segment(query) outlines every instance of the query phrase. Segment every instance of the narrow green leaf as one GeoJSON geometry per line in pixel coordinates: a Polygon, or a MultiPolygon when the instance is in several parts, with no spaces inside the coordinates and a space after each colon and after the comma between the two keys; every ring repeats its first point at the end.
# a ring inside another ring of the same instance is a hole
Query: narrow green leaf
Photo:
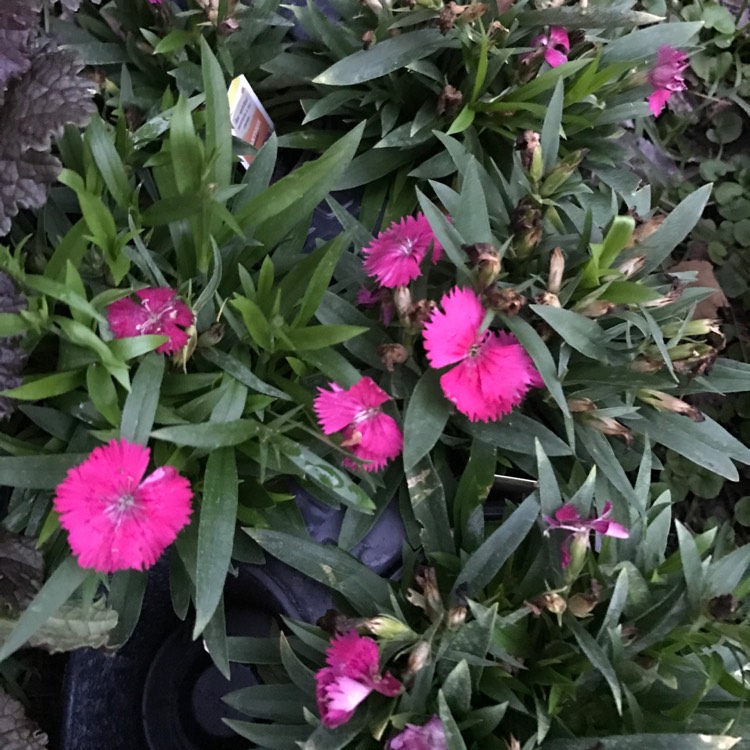
{"type": "Polygon", "coordinates": [[[206,146],[210,162],[210,180],[221,188],[231,183],[232,163],[232,138],[227,87],[222,68],[204,36],[201,36],[201,63],[204,91],[206,99],[206,146]]]}
{"type": "Polygon", "coordinates": [[[290,400],[289,396],[284,392],[266,383],[252,373],[252,371],[235,357],[220,350],[211,348],[201,349],[201,357],[214,364],[252,390],[282,400],[290,400]]]}
{"type": "Polygon", "coordinates": [[[140,617],[143,599],[149,572],[137,570],[120,570],[113,574],[108,598],[109,604],[118,614],[117,624],[110,635],[109,646],[119,646],[125,643],[130,637],[140,617]]]}
{"type": "Polygon", "coordinates": [[[436,29],[424,29],[381,40],[369,50],[361,50],[340,60],[313,79],[313,83],[331,86],[341,86],[354,85],[377,78],[404,67],[427,56],[440,47],[450,46],[451,40],[445,37],[436,29]]]}
{"type": "Polygon", "coordinates": [[[552,515],[562,504],[562,499],[557,480],[552,466],[539,441],[535,440],[537,467],[537,471],[541,509],[542,513],[546,515],[552,515]]]}
{"type": "Polygon", "coordinates": [[[131,389],[125,402],[120,427],[120,437],[134,443],[146,445],[152,429],[159,402],[160,390],[165,368],[165,359],[163,355],[153,353],[143,359],[133,379],[131,389]]]}
{"type": "Polygon", "coordinates": [[[294,347],[294,351],[305,351],[321,349],[345,342],[368,331],[367,327],[347,325],[320,325],[288,330],[285,336],[294,347]]]}
{"type": "Polygon", "coordinates": [[[282,532],[264,529],[244,529],[265,551],[308,576],[337,591],[350,600],[356,611],[366,615],[386,611],[390,608],[390,587],[385,580],[347,553],[333,546],[321,544],[282,532]]]}
{"type": "Polygon", "coordinates": [[[203,495],[199,521],[195,591],[195,602],[196,616],[192,638],[197,638],[209,622],[220,601],[232,553],[238,501],[238,479],[235,452],[233,448],[222,448],[209,454],[205,471],[203,495]]]}
{"type": "Polygon", "coordinates": [[[220,448],[238,445],[257,435],[259,428],[258,423],[252,420],[245,419],[222,423],[207,423],[191,425],[181,425],[159,429],[151,433],[152,438],[184,446],[214,450],[220,448]]]}
{"type": "Polygon", "coordinates": [[[692,534],[679,520],[674,520],[677,533],[682,571],[685,579],[688,601],[697,613],[702,600],[703,584],[703,569],[700,554],[692,534]]]}
{"type": "Polygon", "coordinates": [[[438,692],[438,710],[445,736],[447,750],[467,750],[460,730],[452,714],[443,691],[441,688],[438,692]]]}
{"type": "Polygon", "coordinates": [[[27,489],[54,489],[64,478],[69,469],[81,463],[88,457],[88,453],[69,453],[71,454],[15,456],[0,456],[0,475],[5,486],[27,489]]]}
{"type": "Polygon", "coordinates": [[[429,368],[418,381],[409,400],[404,419],[404,450],[403,454],[404,470],[408,471],[415,466],[417,462],[429,453],[441,436],[451,411],[451,405],[442,392],[437,371],[429,368]]]}
{"type": "Polygon", "coordinates": [[[122,210],[127,210],[130,203],[132,191],[122,160],[101,117],[94,115],[86,131],[85,137],[95,162],[109,191],[117,204],[122,210]]]}
{"type": "Polygon", "coordinates": [[[455,550],[443,485],[428,455],[423,458],[406,473],[406,480],[412,508],[416,519],[422,527],[421,537],[425,552],[429,556],[433,553],[444,553],[453,554],[455,550]]]}
{"type": "Polygon", "coordinates": [[[467,584],[469,596],[474,596],[488,584],[522,542],[538,518],[540,508],[537,493],[532,493],[490,537],[468,558],[453,587],[454,592],[463,584],[467,584]]]}
{"type": "Polygon", "coordinates": [[[601,745],[604,750],[642,750],[646,747],[650,750],[729,750],[737,744],[741,739],[736,737],[700,734],[662,734],[649,733],[615,736],[589,737],[582,739],[559,739],[545,742],[541,750],[591,750],[592,746],[601,745]]]}
{"type": "Polygon", "coordinates": [[[531,357],[545,384],[558,406],[566,417],[570,417],[567,401],[560,381],[557,375],[557,370],[555,362],[547,346],[531,325],[518,316],[502,317],[506,326],[517,338],[527,352],[531,357]]]}
{"type": "Polygon", "coordinates": [[[541,135],[541,145],[544,173],[549,173],[557,162],[559,150],[564,97],[564,83],[561,77],[556,84],[545,115],[541,135]]]}
{"type": "Polygon", "coordinates": [[[116,427],[120,424],[121,416],[116,390],[111,376],[100,363],[92,363],[86,370],[86,385],[89,396],[96,409],[111,425],[116,427]]]}
{"type": "Polygon", "coordinates": [[[660,46],[667,45],[677,48],[686,46],[694,36],[700,32],[704,25],[702,21],[696,22],[680,22],[660,23],[648,28],[635,30],[603,46],[602,61],[608,63],[620,61],[636,61],[653,57],[660,46]]]}
{"type": "Polygon", "coordinates": [[[16,388],[0,391],[0,394],[20,400],[36,401],[70,392],[85,382],[85,370],[80,369],[56,373],[31,379],[16,388]]]}
{"type": "Polygon", "coordinates": [[[596,322],[582,315],[566,309],[534,304],[529,308],[540,317],[573,348],[585,355],[598,361],[607,362],[607,344],[604,332],[596,322]]]}
{"type": "Polygon", "coordinates": [[[91,571],[80,568],[74,558],[70,557],[64,560],[52,574],[21,616],[0,649],[0,661],[3,661],[20,648],[43,627],[46,623],[75,592],[89,575],[91,571]]]}

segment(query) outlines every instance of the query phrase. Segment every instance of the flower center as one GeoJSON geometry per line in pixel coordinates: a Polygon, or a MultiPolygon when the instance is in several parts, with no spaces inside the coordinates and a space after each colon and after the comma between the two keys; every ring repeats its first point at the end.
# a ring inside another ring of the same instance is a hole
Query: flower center
{"type": "Polygon", "coordinates": [[[374,417],[378,414],[380,410],[376,407],[372,407],[370,408],[364,409],[356,414],[352,422],[352,426],[356,426],[374,417]]]}
{"type": "Polygon", "coordinates": [[[409,256],[413,253],[415,241],[411,238],[404,238],[400,243],[398,247],[401,252],[403,256],[409,256]]]}
{"type": "Polygon", "coordinates": [[[108,503],[105,509],[105,513],[112,523],[120,523],[125,517],[134,516],[138,509],[138,502],[134,493],[126,491],[108,503]]]}

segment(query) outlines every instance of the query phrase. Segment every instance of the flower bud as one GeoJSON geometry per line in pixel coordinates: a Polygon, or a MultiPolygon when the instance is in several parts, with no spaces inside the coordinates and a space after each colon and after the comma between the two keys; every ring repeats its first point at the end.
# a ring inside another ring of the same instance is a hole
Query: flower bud
{"type": "Polygon", "coordinates": [[[640,400],[652,406],[660,412],[669,412],[687,416],[692,420],[696,422],[701,422],[705,420],[705,416],[697,408],[686,402],[667,393],[652,389],[643,388],[638,391],[637,396],[640,400]]]}
{"type": "Polygon", "coordinates": [[[521,161],[525,169],[529,171],[534,182],[538,182],[541,179],[543,172],[540,134],[531,130],[526,130],[516,139],[515,149],[520,152],[521,161]]]}
{"type": "Polygon", "coordinates": [[[588,304],[580,310],[576,309],[576,311],[590,318],[597,318],[609,314],[616,306],[615,304],[607,300],[597,299],[588,304]]]}
{"type": "Polygon", "coordinates": [[[542,184],[540,190],[541,197],[547,197],[551,195],[566,182],[579,166],[581,162],[588,152],[588,149],[581,149],[573,152],[563,159],[559,161],[549,173],[542,184]]]}
{"type": "Polygon", "coordinates": [[[568,599],[568,608],[574,616],[581,618],[589,616],[593,610],[600,601],[601,597],[602,587],[598,580],[592,579],[589,592],[576,594],[568,599]]]}
{"type": "Polygon", "coordinates": [[[402,321],[406,320],[409,311],[412,304],[411,292],[407,286],[397,286],[393,292],[393,300],[398,316],[402,321]]]}
{"type": "Polygon", "coordinates": [[[586,425],[600,432],[605,435],[612,436],[621,437],[625,440],[627,447],[632,446],[634,439],[631,431],[623,425],[613,418],[588,415],[583,416],[586,425]]]}
{"type": "Polygon", "coordinates": [[[410,306],[407,316],[407,324],[410,329],[415,332],[421,331],[426,323],[430,318],[437,305],[433,300],[420,300],[410,306]]]}
{"type": "Polygon", "coordinates": [[[563,572],[564,581],[569,585],[578,579],[584,567],[590,548],[589,531],[579,533],[575,533],[571,535],[569,549],[570,559],[569,563],[563,572]]]}
{"type": "Polygon", "coordinates": [[[429,642],[425,641],[418,641],[412,649],[409,654],[407,666],[407,672],[413,675],[417,673],[429,663],[431,652],[431,647],[429,642]]]}
{"type": "Polygon", "coordinates": [[[466,605],[459,605],[453,607],[446,612],[446,622],[449,630],[457,630],[466,620],[468,612],[466,605]]]}
{"type": "Polygon", "coordinates": [[[591,399],[585,398],[580,398],[578,399],[568,399],[567,402],[568,407],[571,413],[577,413],[591,411],[597,408],[596,404],[591,399]]]}
{"type": "Polygon", "coordinates": [[[424,567],[421,572],[415,575],[415,581],[421,587],[424,600],[424,609],[430,619],[434,621],[442,617],[444,610],[442,599],[438,586],[434,568],[428,567],[424,567]]]}
{"type": "Polygon", "coordinates": [[[222,339],[225,331],[225,327],[223,323],[217,321],[213,323],[204,331],[198,336],[197,343],[197,348],[211,348],[217,345],[222,339]]]}
{"type": "Polygon", "coordinates": [[[543,234],[543,226],[541,210],[531,198],[527,197],[521,200],[512,212],[510,225],[513,232],[513,245],[516,256],[522,259],[528,257],[541,241],[543,234]]]}
{"type": "Polygon", "coordinates": [[[645,356],[637,358],[630,363],[629,367],[633,372],[648,373],[656,373],[664,367],[664,363],[661,359],[656,359],[645,356]]]}
{"type": "Polygon", "coordinates": [[[375,41],[376,37],[374,31],[368,30],[364,32],[361,38],[362,45],[362,49],[365,51],[369,50],[375,41]]]}
{"type": "Polygon", "coordinates": [[[549,591],[531,600],[526,604],[531,604],[533,609],[540,613],[543,608],[554,614],[560,615],[567,609],[567,602],[557,591],[549,591]]]}
{"type": "Polygon", "coordinates": [[[408,350],[402,345],[397,343],[387,343],[379,346],[378,351],[381,361],[389,372],[393,372],[396,364],[403,364],[408,360],[410,355],[408,350]]]}
{"type": "Polygon", "coordinates": [[[650,308],[658,308],[666,306],[680,299],[683,293],[684,287],[680,285],[675,287],[665,295],[656,299],[647,301],[641,303],[643,307],[650,308]]]}
{"type": "Polygon", "coordinates": [[[399,620],[388,615],[380,615],[365,620],[363,626],[372,633],[377,636],[384,638],[396,638],[407,635],[413,635],[413,631],[405,624],[399,620]]]}
{"type": "Polygon", "coordinates": [[[565,260],[561,247],[555,247],[550,254],[550,267],[547,285],[547,291],[556,295],[560,292],[565,266],[565,260]]]}
{"type": "Polygon", "coordinates": [[[463,248],[469,257],[470,262],[474,267],[478,269],[478,279],[480,292],[491,286],[497,278],[500,272],[501,263],[498,251],[490,243],[476,243],[472,245],[465,245],[463,248]]]}
{"type": "Polygon", "coordinates": [[[713,597],[708,603],[708,609],[710,616],[717,620],[728,620],[736,611],[738,607],[738,600],[731,594],[726,594],[713,597]]]}

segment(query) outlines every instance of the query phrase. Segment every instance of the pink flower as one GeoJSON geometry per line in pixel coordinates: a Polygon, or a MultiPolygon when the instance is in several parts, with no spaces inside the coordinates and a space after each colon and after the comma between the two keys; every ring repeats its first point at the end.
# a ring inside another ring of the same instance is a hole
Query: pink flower
{"type": "Polygon", "coordinates": [[[144,335],[160,335],[167,336],[169,340],[157,348],[157,352],[169,354],[179,351],[188,343],[189,335],[183,328],[191,326],[194,321],[194,315],[188,306],[176,296],[176,292],[169,288],[148,288],[135,291],[138,302],[126,297],[111,304],[107,309],[107,317],[110,328],[116,338],[130,337],[144,335]]]}
{"type": "Polygon", "coordinates": [[[407,724],[402,732],[391,739],[386,745],[386,750],[447,750],[447,743],[442,723],[438,715],[434,715],[423,725],[407,724]]]}
{"type": "Polygon", "coordinates": [[[382,232],[362,251],[365,256],[364,269],[371,276],[375,277],[381,286],[391,288],[407,285],[421,275],[420,265],[432,244],[432,262],[436,263],[442,255],[442,247],[436,238],[424,214],[420,213],[415,217],[409,216],[391,224],[386,230],[382,232]]]}
{"type": "MultiPolygon", "coordinates": [[[[363,461],[369,461],[361,467],[370,472],[377,471],[401,453],[404,438],[394,419],[381,411],[379,407],[391,398],[370,377],[364,377],[347,391],[332,382],[328,391],[321,388],[314,402],[314,408],[323,431],[326,435],[342,431],[344,438],[342,445],[363,461]]],[[[346,458],[343,463],[350,468],[361,468],[354,462],[346,458]]]]}
{"type": "Polygon", "coordinates": [[[648,81],[654,89],[653,93],[648,97],[649,107],[652,113],[657,116],[661,113],[666,103],[674,92],[685,90],[686,86],[682,73],[688,64],[687,55],[665,44],[658,49],[656,65],[648,73],[648,81]]]}
{"type": "Polygon", "coordinates": [[[428,360],[433,368],[440,368],[453,364],[457,365],[440,377],[443,393],[456,407],[472,421],[489,421],[499,419],[520,404],[531,387],[540,387],[544,384],[529,356],[514,336],[507,333],[481,330],[486,311],[474,290],[455,287],[440,300],[443,311],[435,310],[424,328],[423,337],[428,360]]]}
{"type": "Polygon", "coordinates": [[[188,480],[179,475],[172,466],[160,467],[144,479],[150,456],[149,448],[122,440],[113,440],[106,445],[95,448],[83,463],[69,470],[65,479],[58,485],[53,503],[61,524],[68,531],[69,543],[81,566],[103,572],[125,569],[141,569],[150,567],[189,521],[192,493],[188,480]]]}
{"type": "Polygon", "coordinates": [[[548,527],[545,534],[554,529],[560,529],[570,532],[561,543],[561,557],[562,567],[566,568],[570,565],[571,559],[570,545],[575,538],[581,541],[588,547],[591,532],[615,538],[625,539],[629,537],[629,531],[622,525],[609,519],[613,503],[607,501],[601,516],[588,519],[582,518],[575,506],[569,503],[562,506],[555,512],[553,517],[543,516],[548,527]]]}
{"type": "Polygon", "coordinates": [[[521,56],[521,63],[529,63],[543,48],[545,61],[552,67],[556,67],[568,61],[567,54],[570,49],[570,43],[567,31],[564,27],[551,27],[548,34],[543,34],[538,36],[532,40],[531,45],[539,49],[521,56]]]}
{"type": "Polygon", "coordinates": [[[328,649],[326,659],[328,666],[316,672],[316,699],[323,725],[329,728],[335,728],[347,722],[352,716],[356,708],[371,692],[376,691],[388,697],[394,697],[401,689],[401,683],[389,673],[381,676],[379,672],[379,656],[377,643],[373,639],[361,636],[354,630],[335,638],[328,649]]]}

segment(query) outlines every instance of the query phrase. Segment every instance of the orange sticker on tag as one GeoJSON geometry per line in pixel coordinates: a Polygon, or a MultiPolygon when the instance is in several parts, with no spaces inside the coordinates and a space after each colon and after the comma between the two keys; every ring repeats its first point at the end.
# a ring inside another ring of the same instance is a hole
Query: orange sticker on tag
{"type": "MultiPolygon", "coordinates": [[[[267,141],[274,128],[273,123],[245,76],[241,75],[234,79],[230,85],[228,93],[232,134],[258,149],[267,141]]],[[[249,167],[255,157],[255,151],[239,156],[245,168],[249,167]]]]}

